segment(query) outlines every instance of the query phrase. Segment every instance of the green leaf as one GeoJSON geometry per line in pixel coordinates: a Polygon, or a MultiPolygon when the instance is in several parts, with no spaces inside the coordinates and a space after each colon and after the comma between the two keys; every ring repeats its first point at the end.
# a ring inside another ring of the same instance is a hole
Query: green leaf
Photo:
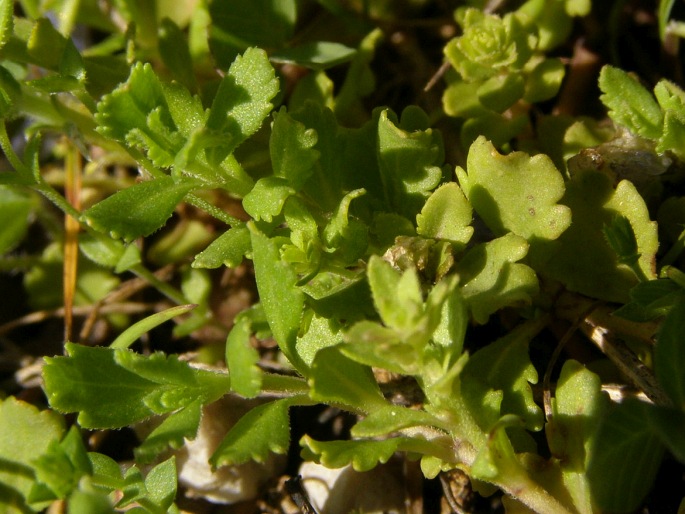
{"type": "Polygon", "coordinates": [[[420,213],[416,218],[418,234],[425,237],[450,241],[453,245],[456,251],[463,249],[471,238],[474,230],[471,225],[472,217],[472,209],[458,185],[454,181],[441,186],[433,192],[426,202],[420,213]]]}
{"type": "Polygon", "coordinates": [[[517,262],[527,255],[528,247],[526,240],[512,233],[473,247],[459,263],[460,288],[475,321],[482,324],[486,322],[491,314],[506,306],[530,303],[533,296],[537,294],[539,289],[537,277],[534,271],[526,265],[517,262]]]}
{"type": "Polygon", "coordinates": [[[648,421],[649,405],[637,400],[627,400],[622,403],[614,406],[600,425],[595,441],[589,453],[588,478],[594,500],[600,508],[614,512],[628,512],[636,510],[652,486],[663,456],[663,446],[658,437],[651,430],[648,421]]]}
{"type": "Polygon", "coordinates": [[[329,404],[341,404],[353,410],[360,410],[364,412],[371,412],[378,408],[387,405],[370,368],[353,361],[341,353],[341,346],[323,348],[317,352],[312,364],[309,382],[311,389],[310,395],[313,400],[329,404]]]}
{"type": "Polygon", "coordinates": [[[13,28],[13,22],[14,2],[10,0],[0,0],[0,51],[5,46],[12,34],[13,28]]]}
{"type": "Polygon", "coordinates": [[[185,443],[185,439],[194,439],[197,433],[201,417],[202,407],[202,401],[199,399],[192,402],[182,409],[169,415],[164,421],[151,432],[139,446],[134,449],[136,461],[145,464],[153,462],[155,458],[169,447],[176,449],[181,448],[185,443]]]}
{"type": "MultiPolygon", "coordinates": [[[[538,374],[528,355],[530,342],[544,326],[540,321],[532,320],[517,327],[504,336],[474,353],[467,362],[461,374],[464,398],[474,412],[486,408],[482,395],[495,391],[502,391],[501,411],[490,414],[496,421],[504,414],[513,414],[522,419],[528,430],[537,431],[541,430],[543,425],[543,412],[534,400],[531,385],[538,382],[538,374]],[[474,388],[472,395],[469,388],[476,383],[481,383],[483,387],[474,388]]],[[[491,427],[483,427],[487,430],[491,427]]]]}
{"type": "Polygon", "coordinates": [[[227,375],[194,369],[174,356],[166,356],[160,353],[145,357],[124,349],[117,350],[99,347],[88,347],[67,343],[67,357],[46,358],[43,374],[47,396],[52,407],[61,412],[79,412],[78,423],[85,428],[116,428],[132,424],[158,414],[170,413],[199,399],[205,404],[214,401],[229,390],[229,379],[227,375]]]}
{"type": "Polygon", "coordinates": [[[441,135],[431,129],[405,129],[403,125],[404,117],[398,125],[391,118],[388,110],[382,112],[378,121],[378,160],[384,187],[385,197],[393,211],[412,219],[417,215],[430,193],[442,180],[442,171],[440,167],[444,158],[441,135]]]}
{"type": "Polygon", "coordinates": [[[525,80],[519,73],[510,73],[502,75],[496,75],[480,83],[476,93],[481,104],[486,108],[499,113],[503,113],[523,96],[525,89],[525,80]]]}
{"type": "Polygon", "coordinates": [[[113,238],[122,238],[126,241],[149,235],[162,227],[171,216],[176,207],[190,191],[196,187],[195,183],[188,181],[177,183],[170,177],[161,177],[150,181],[143,182],[127,188],[94,205],[82,213],[82,220],[97,230],[110,233],[113,238]]]}
{"type": "Polygon", "coordinates": [[[661,441],[672,454],[678,460],[682,463],[685,462],[685,438],[682,437],[685,432],[685,411],[653,405],[648,410],[648,421],[653,430],[659,437],[661,441]]]}
{"type": "Polygon", "coordinates": [[[296,192],[289,184],[287,180],[279,177],[272,176],[259,179],[252,190],[243,198],[243,207],[248,214],[256,220],[263,220],[270,223],[274,218],[280,214],[287,199],[296,192]]]}
{"type": "Polygon", "coordinates": [[[30,215],[34,206],[34,202],[31,197],[9,186],[4,186],[0,185],[0,212],[2,212],[3,222],[0,226],[0,256],[14,249],[23,239],[27,232],[30,220],[30,215]]]}
{"type": "Polygon", "coordinates": [[[232,227],[217,238],[203,251],[196,256],[192,264],[193,268],[217,268],[223,265],[232,268],[236,268],[243,260],[244,255],[250,251],[251,245],[250,232],[246,226],[242,225],[232,227]]]}
{"type": "Polygon", "coordinates": [[[486,446],[479,452],[471,468],[472,476],[477,479],[492,482],[496,481],[508,475],[511,477],[518,475],[525,474],[523,467],[517,458],[515,454],[506,432],[505,428],[515,427],[521,423],[520,419],[512,415],[507,415],[498,421],[498,422],[490,431],[486,446]]]}
{"type": "Polygon", "coordinates": [[[307,365],[311,366],[317,353],[321,350],[328,347],[336,345],[342,341],[342,337],[341,324],[332,315],[329,317],[321,315],[315,313],[307,324],[307,329],[305,333],[298,336],[297,343],[297,351],[307,365]]]}
{"type": "Polygon", "coordinates": [[[110,344],[110,348],[115,349],[124,349],[128,348],[139,338],[144,334],[148,332],[162,323],[180,315],[184,314],[198,306],[192,304],[173,307],[149,316],[129,327],[123,332],[110,344]]]}
{"type": "Polygon", "coordinates": [[[396,405],[387,405],[375,409],[368,414],[365,418],[354,425],[351,431],[352,436],[356,438],[369,438],[382,436],[407,428],[419,426],[440,427],[444,425],[441,421],[434,416],[422,410],[416,410],[396,405]]]}
{"type": "Polygon", "coordinates": [[[152,502],[159,510],[159,512],[167,512],[172,505],[176,496],[177,488],[177,475],[175,462],[175,458],[171,457],[150,470],[145,478],[145,487],[148,493],[146,499],[152,502]]]}
{"type": "Polygon", "coordinates": [[[616,254],[618,259],[618,263],[627,266],[634,271],[639,280],[647,280],[638,264],[640,256],[638,249],[638,245],[631,225],[628,219],[624,216],[616,216],[610,224],[603,226],[603,232],[608,244],[616,254]]]}
{"type": "Polygon", "coordinates": [[[161,22],[159,30],[159,50],[160,56],[166,66],[172,73],[175,79],[185,86],[188,90],[193,91],[197,89],[197,83],[194,72],[192,59],[184,33],[174,21],[165,17],[161,22]]]}
{"type": "Polygon", "coordinates": [[[571,211],[567,206],[558,204],[564,193],[564,182],[562,176],[548,157],[541,154],[532,157],[522,152],[514,152],[508,155],[500,155],[491,143],[481,136],[470,147],[467,162],[468,175],[461,167],[456,170],[459,180],[466,195],[474,208],[497,237],[511,231],[529,241],[532,260],[543,258],[546,243],[559,237],[571,225],[571,211]]]}
{"type": "MultiPolygon", "coordinates": [[[[108,95],[104,96],[98,104],[95,118],[99,125],[98,129],[102,134],[124,143],[129,132],[135,129],[149,131],[148,124],[148,115],[158,109],[169,129],[173,127],[173,123],[168,113],[168,108],[161,82],[154,72],[150,64],[137,63],[132,68],[127,81],[108,95]]],[[[155,138],[153,134],[149,134],[151,138],[155,138]]]]}
{"type": "Polygon", "coordinates": [[[242,417],[233,427],[222,441],[210,459],[210,463],[215,467],[226,465],[238,465],[249,461],[264,462],[271,452],[284,455],[288,449],[290,437],[288,408],[292,405],[292,399],[283,399],[270,402],[254,408],[242,417]]]}
{"type": "Polygon", "coordinates": [[[685,158],[685,150],[683,150],[681,142],[685,136],[685,93],[678,85],[666,80],[660,80],[654,88],[654,93],[659,104],[664,114],[664,118],[663,133],[657,144],[656,151],[660,153],[670,150],[682,160],[685,158]]]}
{"type": "Polygon", "coordinates": [[[209,131],[227,142],[208,150],[208,160],[211,165],[217,165],[246,139],[257,131],[273,107],[271,101],[279,91],[279,82],[265,52],[257,48],[249,48],[231,64],[227,74],[222,80],[211,106],[205,127],[209,131]]]}
{"type": "Polygon", "coordinates": [[[64,432],[64,422],[60,416],[49,410],[41,412],[35,407],[11,397],[0,401],[0,460],[2,464],[0,468],[0,510],[9,514],[23,514],[34,512],[28,505],[26,499],[35,481],[33,461],[48,452],[51,445],[60,440],[64,432]]]}
{"type": "Polygon", "coordinates": [[[524,100],[530,103],[539,103],[553,98],[558,92],[565,74],[565,66],[561,59],[548,58],[543,60],[532,69],[527,78],[525,87],[524,100]]]}
{"type": "Polygon", "coordinates": [[[67,43],[67,39],[59,33],[48,18],[42,17],[37,20],[33,27],[26,49],[28,55],[33,62],[44,68],[53,70],[57,70],[67,43]]]}
{"type": "Polygon", "coordinates": [[[92,231],[88,231],[80,236],[79,241],[79,248],[86,257],[95,263],[101,266],[115,269],[115,272],[120,273],[141,262],[141,258],[140,251],[135,244],[124,245],[119,239],[113,239],[107,235],[92,231]]]}
{"type": "Polygon", "coordinates": [[[663,113],[651,93],[640,84],[637,80],[627,73],[615,67],[605,65],[600,72],[599,81],[599,86],[603,93],[599,98],[609,110],[609,115],[614,122],[627,128],[632,132],[653,140],[658,140],[662,134],[663,113]]]}
{"type": "Polygon", "coordinates": [[[356,53],[355,49],[336,42],[322,41],[316,41],[291,48],[284,48],[272,53],[270,57],[273,62],[294,64],[315,70],[322,70],[350,61],[356,53]]]}
{"type": "Polygon", "coordinates": [[[108,497],[98,491],[92,490],[77,490],[69,497],[68,508],[68,514],[80,514],[84,513],[95,514],[114,514],[118,511],[114,510],[108,497]]]}
{"type": "Polygon", "coordinates": [[[252,398],[258,395],[261,389],[262,377],[261,371],[258,367],[259,355],[258,351],[250,345],[251,327],[250,319],[245,316],[239,316],[229,334],[226,343],[226,361],[231,381],[231,390],[247,398],[252,398]]]}
{"type": "Polygon", "coordinates": [[[685,297],[681,295],[670,310],[659,331],[654,356],[654,366],[656,378],[674,403],[677,408],[685,411],[685,345],[683,345],[683,328],[685,321],[685,297]]]}
{"type": "Polygon", "coordinates": [[[248,2],[242,2],[238,0],[214,0],[208,5],[212,22],[210,30],[210,46],[213,55],[221,67],[226,68],[238,52],[243,50],[250,46],[255,46],[268,49],[282,48],[293,34],[297,13],[297,0],[256,0],[248,2]]]}
{"type": "Polygon", "coordinates": [[[675,3],[675,0],[660,0],[658,10],[659,32],[660,38],[662,42],[666,42],[667,33],[667,29],[671,12],[673,7],[675,3]]]}
{"type": "Polygon", "coordinates": [[[54,495],[52,499],[64,499],[76,489],[81,478],[86,475],[92,475],[93,470],[79,431],[76,427],[72,427],[64,438],[60,441],[53,441],[47,453],[43,454],[34,461],[37,482],[33,487],[32,495],[38,493],[41,489],[46,488],[54,495]]]}
{"type": "Polygon", "coordinates": [[[388,262],[377,256],[372,255],[367,266],[368,279],[375,305],[385,325],[396,330],[412,330],[416,322],[423,312],[423,300],[418,277],[414,269],[410,268],[402,274],[398,273],[388,262]]]}
{"type": "Polygon", "coordinates": [[[611,224],[616,216],[623,216],[630,222],[640,256],[638,263],[641,274],[648,279],[656,278],[654,265],[658,242],[656,223],[650,221],[649,212],[644,200],[631,181],[623,180],[614,188],[609,177],[601,172],[587,170],[576,173],[568,183],[566,192],[562,202],[571,208],[573,215],[573,223],[550,247],[549,253],[552,257],[545,265],[543,273],[563,283],[571,290],[599,299],[623,303],[628,302],[630,289],[639,281],[634,272],[627,266],[620,263],[616,254],[606,241],[602,226],[611,224]],[[578,248],[585,249],[579,253],[578,248]]]}
{"type": "Polygon", "coordinates": [[[593,444],[602,415],[606,407],[606,400],[602,395],[600,378],[575,360],[569,360],[564,363],[557,384],[555,396],[552,400],[552,415],[548,419],[545,429],[548,443],[553,456],[558,460],[562,471],[562,477],[577,509],[581,512],[593,512],[589,481],[586,474],[587,464],[591,454],[593,444]]]}
{"type": "Polygon", "coordinates": [[[287,179],[288,183],[298,192],[314,171],[314,164],[319,160],[320,152],[315,149],[319,137],[314,129],[306,129],[305,125],[292,118],[284,108],[274,114],[271,136],[269,140],[269,147],[274,176],[287,179]]]}
{"type": "Polygon", "coordinates": [[[275,242],[262,233],[251,221],[247,226],[250,230],[256,281],[262,306],[274,337],[287,359],[301,372],[308,369],[296,351],[296,338],[299,331],[302,314],[304,307],[304,295],[296,285],[297,277],[292,269],[281,260],[279,250],[275,242]]]}
{"type": "Polygon", "coordinates": [[[586,464],[590,454],[590,449],[602,413],[605,406],[605,400],[601,393],[601,379],[575,360],[569,360],[564,363],[557,385],[556,393],[552,402],[553,416],[545,428],[548,441],[553,455],[562,462],[562,466],[576,472],[581,472],[586,469],[586,464]]]}
{"type": "Polygon", "coordinates": [[[371,440],[351,441],[317,441],[306,435],[299,441],[302,448],[302,457],[306,460],[312,460],[330,468],[340,468],[351,464],[355,471],[369,471],[380,463],[385,463],[404,445],[410,442],[410,438],[392,438],[380,441],[371,440]]]}

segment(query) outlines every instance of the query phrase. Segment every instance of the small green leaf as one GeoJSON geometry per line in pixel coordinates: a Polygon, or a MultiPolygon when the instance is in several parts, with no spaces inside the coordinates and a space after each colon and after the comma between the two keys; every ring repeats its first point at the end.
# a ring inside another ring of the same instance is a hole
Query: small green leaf
{"type": "Polygon", "coordinates": [[[562,462],[562,466],[576,472],[581,472],[585,470],[587,461],[590,456],[590,450],[602,412],[605,406],[605,400],[601,393],[601,381],[599,377],[574,360],[569,360],[564,363],[557,385],[556,393],[552,403],[553,411],[553,417],[545,428],[552,454],[562,462]]]}
{"type": "Polygon", "coordinates": [[[660,0],[658,10],[659,32],[660,38],[662,42],[666,42],[667,33],[667,29],[671,12],[673,7],[675,3],[675,0],[660,0]]]}
{"type": "Polygon", "coordinates": [[[417,275],[415,270],[411,268],[402,274],[398,273],[390,264],[379,257],[374,255],[370,258],[367,269],[369,283],[376,307],[383,321],[388,327],[399,330],[411,330],[423,311],[423,300],[417,275]]]}
{"type": "Polygon", "coordinates": [[[292,403],[292,399],[283,399],[270,402],[252,409],[237,422],[222,441],[210,459],[210,463],[215,467],[226,465],[237,465],[253,460],[257,462],[264,462],[271,452],[284,455],[288,449],[290,437],[289,419],[288,410],[292,403]]]}
{"type": "Polygon", "coordinates": [[[180,315],[185,314],[198,306],[192,304],[173,307],[149,316],[129,327],[110,344],[110,348],[115,349],[123,349],[128,348],[140,337],[162,323],[180,315]]]}
{"type": "Polygon", "coordinates": [[[185,443],[185,439],[194,439],[197,433],[201,417],[202,402],[199,399],[192,402],[182,409],[169,415],[165,420],[150,433],[140,445],[134,449],[136,460],[141,463],[149,463],[153,462],[155,458],[169,447],[176,449],[181,448],[185,443]]]}
{"type": "Polygon", "coordinates": [[[94,514],[116,514],[111,502],[107,496],[100,492],[95,490],[77,490],[69,497],[68,506],[68,514],[79,514],[83,513],[94,514]]]}
{"type": "Polygon", "coordinates": [[[467,173],[458,167],[457,173],[464,192],[475,209],[495,235],[500,236],[508,232],[512,232],[528,240],[531,246],[532,259],[543,253],[546,242],[557,239],[571,224],[571,211],[567,206],[558,204],[564,193],[564,182],[562,176],[548,157],[541,154],[532,157],[522,152],[514,152],[508,155],[502,155],[497,152],[492,144],[483,137],[479,137],[470,147],[467,162],[467,173]]]}
{"type": "Polygon", "coordinates": [[[51,445],[60,440],[64,432],[64,423],[61,417],[52,411],[46,410],[41,412],[34,406],[18,400],[13,397],[0,400],[0,459],[3,464],[0,468],[0,510],[9,514],[22,514],[34,512],[28,505],[26,500],[35,482],[34,460],[47,453],[51,445]]]}
{"type": "Polygon", "coordinates": [[[177,475],[175,462],[175,458],[171,457],[156,466],[150,470],[145,478],[145,487],[147,491],[147,500],[153,503],[159,512],[167,512],[172,505],[176,496],[177,488],[177,475]]]}
{"type": "Polygon", "coordinates": [[[167,67],[172,73],[175,79],[185,86],[188,90],[193,91],[197,89],[197,83],[194,72],[192,59],[184,33],[174,21],[165,17],[161,22],[159,29],[159,50],[160,56],[167,67]]]}
{"type": "Polygon", "coordinates": [[[480,83],[476,93],[481,104],[488,109],[501,113],[505,111],[515,103],[523,96],[525,89],[525,80],[519,73],[510,73],[502,75],[496,75],[480,83]]]}
{"type": "Polygon", "coordinates": [[[565,74],[565,66],[561,59],[548,58],[543,60],[532,69],[527,78],[525,88],[524,100],[529,103],[539,103],[553,98],[558,92],[565,74]]]}
{"type": "Polygon", "coordinates": [[[67,39],[59,33],[48,18],[42,17],[37,20],[33,27],[26,49],[28,55],[34,63],[42,67],[53,70],[57,70],[59,66],[61,58],[67,43],[67,39]]]}
{"type": "Polygon", "coordinates": [[[279,91],[279,82],[265,52],[257,48],[249,48],[231,64],[227,74],[222,80],[212,104],[205,126],[208,131],[223,137],[227,143],[208,149],[208,160],[211,165],[217,165],[246,139],[258,130],[273,107],[271,101],[279,91]]]}
{"type": "Polygon", "coordinates": [[[506,414],[514,414],[523,420],[527,429],[534,431],[542,430],[543,423],[543,412],[534,400],[531,385],[538,382],[538,374],[528,355],[530,342],[544,326],[541,322],[533,320],[516,327],[505,336],[477,351],[470,357],[461,374],[464,398],[474,411],[487,408],[480,395],[492,391],[503,391],[499,412],[492,413],[492,418],[497,419],[506,414]],[[484,387],[472,389],[476,396],[468,394],[470,384],[481,382],[484,387]]]}
{"type": "Polygon", "coordinates": [[[190,181],[175,183],[171,177],[162,177],[157,179],[137,184],[127,188],[96,204],[82,213],[82,219],[90,226],[100,231],[108,232],[115,238],[122,238],[126,241],[149,235],[162,227],[171,216],[174,210],[187,194],[195,188],[196,184],[190,181]]]}
{"type": "Polygon", "coordinates": [[[323,348],[318,351],[312,364],[309,382],[311,389],[310,395],[312,399],[323,403],[341,404],[355,410],[370,412],[387,404],[386,403],[370,368],[354,361],[342,354],[340,346],[323,348]]]}
{"type": "Polygon", "coordinates": [[[652,222],[644,200],[632,182],[624,179],[614,188],[609,177],[601,172],[589,170],[577,172],[567,184],[567,189],[562,202],[573,211],[573,223],[549,248],[550,258],[545,265],[543,273],[565,284],[567,288],[595,298],[624,303],[629,300],[629,291],[638,281],[634,271],[620,263],[616,254],[607,243],[602,229],[605,224],[611,224],[615,216],[623,216],[630,222],[640,256],[638,263],[641,274],[648,279],[656,278],[654,266],[658,242],[656,223],[652,222]]]}
{"type": "Polygon", "coordinates": [[[259,359],[259,352],[250,345],[251,325],[249,318],[243,316],[239,316],[229,334],[226,343],[226,361],[231,380],[231,390],[247,398],[254,398],[261,390],[262,375],[261,371],[257,366],[259,359]]]}
{"type": "Polygon", "coordinates": [[[3,216],[3,222],[0,226],[0,256],[14,249],[23,239],[27,232],[30,220],[30,215],[34,206],[34,202],[32,198],[16,189],[9,186],[4,186],[0,185],[0,210],[3,216]]]}
{"type": "Polygon", "coordinates": [[[125,245],[118,239],[113,239],[107,235],[92,231],[90,231],[81,235],[79,239],[79,248],[85,256],[98,265],[114,269],[118,273],[122,272],[128,269],[132,266],[141,262],[141,258],[140,251],[136,245],[125,245]]]}
{"type": "Polygon", "coordinates": [[[209,35],[209,41],[212,52],[220,67],[226,68],[238,52],[245,50],[249,45],[269,49],[283,48],[293,33],[297,16],[297,0],[256,0],[248,2],[243,2],[239,0],[213,0],[209,5],[209,10],[212,22],[209,35]]]}
{"type": "Polygon", "coordinates": [[[510,478],[526,473],[516,456],[505,429],[521,425],[520,419],[513,415],[508,415],[501,418],[498,422],[490,431],[486,446],[479,452],[471,468],[472,476],[480,480],[494,482],[506,476],[510,478]]]}
{"type": "Polygon", "coordinates": [[[250,231],[243,225],[232,227],[216,239],[203,251],[196,256],[192,264],[193,268],[217,268],[224,265],[230,268],[236,268],[243,260],[244,255],[249,252],[251,248],[250,241],[250,231]]]}
{"type": "Polygon", "coordinates": [[[350,464],[357,471],[369,471],[381,463],[387,462],[392,456],[397,451],[405,444],[411,441],[407,438],[392,438],[380,441],[371,440],[351,441],[317,441],[306,435],[299,441],[302,448],[302,457],[307,460],[312,460],[330,468],[340,468],[350,464]]]}
{"type": "Polygon", "coordinates": [[[463,249],[471,238],[474,230],[471,225],[472,217],[472,208],[457,183],[451,182],[441,186],[433,192],[426,202],[420,213],[416,218],[418,234],[425,237],[450,241],[454,246],[456,251],[463,249]]]}
{"type": "Polygon", "coordinates": [[[617,216],[612,220],[610,224],[604,225],[603,232],[608,244],[617,255],[619,263],[627,265],[636,270],[639,278],[641,278],[641,270],[637,265],[639,260],[638,245],[631,225],[628,219],[624,216],[617,216]]]}
{"type": "Polygon", "coordinates": [[[649,405],[637,400],[626,400],[609,411],[599,428],[595,441],[589,453],[588,478],[594,500],[600,508],[613,512],[631,512],[638,508],[645,496],[651,488],[662,460],[663,446],[658,437],[651,430],[648,421],[649,405]]]}
{"type": "Polygon", "coordinates": [[[528,266],[517,262],[527,255],[528,247],[526,240],[512,233],[472,248],[459,263],[460,289],[477,323],[485,323],[491,314],[506,306],[530,303],[533,296],[538,293],[539,287],[536,273],[528,266]]]}
{"type": "Polygon", "coordinates": [[[53,499],[64,499],[76,489],[81,478],[86,475],[92,475],[93,470],[79,431],[76,427],[72,427],[62,441],[54,441],[47,452],[34,461],[37,482],[34,486],[31,496],[42,493],[41,489],[46,488],[53,494],[53,499]]]}
{"type": "Polygon", "coordinates": [[[229,379],[227,375],[194,369],[174,356],[168,357],[160,353],[145,357],[124,349],[117,350],[99,347],[88,347],[67,343],[67,357],[47,358],[43,373],[46,392],[52,407],[63,412],[79,412],[78,423],[85,428],[116,428],[132,424],[155,415],[174,411],[200,399],[204,404],[214,401],[229,390],[229,379]]]}
{"type": "Polygon", "coordinates": [[[315,149],[318,140],[318,136],[315,130],[306,128],[303,124],[297,121],[289,115],[285,109],[281,109],[279,112],[275,113],[269,145],[270,154],[274,175],[285,179],[298,192],[314,171],[314,165],[318,160],[321,153],[315,149]]]}
{"type": "Polygon", "coordinates": [[[281,49],[271,54],[270,59],[274,62],[295,64],[315,70],[322,70],[350,61],[356,53],[356,49],[348,47],[340,43],[324,41],[316,41],[295,47],[281,49]]]}
{"type": "Polygon", "coordinates": [[[263,220],[270,223],[274,218],[280,214],[287,199],[296,192],[289,184],[286,179],[272,176],[259,179],[252,190],[243,198],[243,206],[245,210],[250,216],[256,220],[263,220]]]}
{"type": "Polygon", "coordinates": [[[378,437],[410,427],[423,426],[441,427],[444,424],[438,419],[432,415],[424,411],[411,409],[396,405],[387,405],[375,409],[368,414],[365,418],[354,425],[351,431],[354,438],[367,438],[378,437]]]}
{"type": "Polygon", "coordinates": [[[440,134],[428,128],[424,130],[408,130],[403,127],[404,117],[398,124],[391,118],[392,114],[387,110],[382,112],[378,121],[378,160],[385,191],[385,197],[393,211],[413,219],[418,213],[433,189],[440,183],[442,176],[443,147],[440,134]]]}
{"type": "Polygon", "coordinates": [[[609,110],[609,115],[614,122],[627,128],[632,132],[653,140],[658,140],[662,134],[663,113],[651,93],[646,89],[634,78],[627,73],[615,67],[605,65],[600,72],[599,81],[599,86],[603,93],[599,98],[609,110]]]}
{"type": "Polygon", "coordinates": [[[677,408],[685,411],[685,346],[683,342],[683,328],[685,321],[685,297],[681,295],[670,310],[663,323],[658,334],[654,358],[654,365],[656,377],[677,408]]]}
{"type": "Polygon", "coordinates": [[[248,228],[250,229],[256,280],[262,306],[274,337],[284,354],[295,367],[302,372],[307,368],[296,350],[296,338],[299,331],[302,314],[304,307],[304,295],[296,285],[297,277],[293,270],[281,260],[280,253],[275,241],[271,240],[250,221],[248,228]]]}

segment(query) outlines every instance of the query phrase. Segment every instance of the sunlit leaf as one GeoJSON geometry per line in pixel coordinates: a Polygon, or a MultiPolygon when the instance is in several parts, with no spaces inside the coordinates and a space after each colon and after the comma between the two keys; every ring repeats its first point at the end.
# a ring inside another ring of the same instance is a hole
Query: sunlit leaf
{"type": "Polygon", "coordinates": [[[290,438],[288,410],[291,404],[290,400],[276,400],[254,408],[242,417],[232,428],[211,457],[209,462],[216,467],[226,465],[235,465],[250,461],[264,462],[271,453],[283,454],[287,452],[290,438]]]}
{"type": "Polygon", "coordinates": [[[82,215],[82,219],[95,229],[107,232],[115,238],[122,238],[126,241],[130,241],[138,237],[150,235],[163,226],[170,217],[176,207],[190,191],[197,186],[192,182],[175,183],[171,177],[162,177],[157,179],[140,183],[122,190],[89,208],[82,215]]]}
{"type": "Polygon", "coordinates": [[[199,398],[205,403],[216,400],[228,390],[228,376],[207,371],[193,369],[186,363],[180,362],[177,357],[160,354],[145,357],[124,349],[118,350],[99,347],[89,347],[67,343],[67,357],[47,358],[43,372],[45,387],[51,406],[60,412],[77,412],[80,425],[86,428],[117,428],[141,421],[155,415],[174,411],[191,403],[199,398]]]}
{"type": "Polygon", "coordinates": [[[602,68],[599,78],[599,86],[603,93],[600,98],[609,109],[609,116],[618,124],[624,126],[635,133],[651,139],[656,140],[661,136],[663,117],[661,109],[650,92],[640,84],[638,80],[620,69],[607,65],[602,68]]]}

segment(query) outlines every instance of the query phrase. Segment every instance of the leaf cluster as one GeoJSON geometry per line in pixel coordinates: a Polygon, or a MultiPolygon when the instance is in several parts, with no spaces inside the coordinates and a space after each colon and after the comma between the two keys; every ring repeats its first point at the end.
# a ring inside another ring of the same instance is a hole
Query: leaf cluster
{"type": "Polygon", "coordinates": [[[376,82],[373,64],[388,29],[433,2],[367,3],[214,0],[191,9],[166,1],[114,2],[115,17],[107,16],[98,2],[64,3],[65,13],[54,26],[45,7],[24,0],[17,16],[12,2],[0,1],[0,142],[11,170],[0,173],[0,251],[3,269],[22,269],[24,289],[35,309],[57,307],[68,290],[71,304],[102,308],[131,276],[150,284],[164,304],[136,322],[127,313],[106,315],[117,336],[106,346],[65,342],[63,356],[46,356],[42,374],[49,409],[41,411],[10,396],[0,404],[0,503],[12,512],[35,512],[56,500],[66,500],[70,512],[176,512],[176,466],[169,454],[197,436],[204,408],[228,394],[258,401],[223,437],[208,459],[213,468],[262,461],[291,450],[290,408],[325,403],[355,416],[349,439],[318,441],[309,432],[299,442],[302,459],[365,472],[400,452],[418,461],[427,479],[458,467],[483,491],[501,489],[509,511],[557,512],[635,511],[651,488],[666,452],[684,463],[685,361],[681,343],[685,304],[682,252],[685,239],[681,172],[685,121],[685,93],[673,81],[659,80],[653,94],[620,68],[605,65],[597,79],[612,127],[590,119],[539,115],[542,103],[556,99],[567,69],[558,55],[576,17],[590,15],[591,3],[583,0],[527,1],[511,12],[494,13],[476,2],[455,12],[459,35],[443,42],[448,69],[441,107],[433,112],[411,104],[400,109],[364,105],[376,82]],[[117,429],[152,420],[158,423],[135,450],[136,463],[152,465],[145,475],[137,465],[123,472],[113,458],[86,450],[80,430],[117,429]],[[255,294],[225,326],[213,301],[226,292],[213,271],[224,267],[254,277],[255,294]],[[565,357],[555,372],[556,355],[539,364],[530,350],[563,345],[577,326],[607,355],[596,362],[565,357]],[[172,334],[194,340],[199,354],[182,356],[145,345],[162,323],[181,317],[172,334]],[[651,400],[610,401],[602,390],[618,376],[614,367],[631,376],[651,400]],[[109,34],[83,49],[75,25],[109,34]],[[37,226],[49,241],[33,255],[22,254],[37,226]],[[224,344],[213,355],[202,335],[214,331],[224,344]],[[178,273],[167,283],[153,269],[168,265],[178,273]],[[55,182],[46,154],[62,166],[55,182]],[[409,383],[409,399],[398,390],[397,382],[409,383]],[[77,415],[69,430],[60,413],[77,415]],[[443,114],[461,121],[436,126],[443,114]],[[82,155],[91,160],[82,171],[77,163],[82,155]],[[464,158],[450,161],[460,145],[464,158]],[[73,177],[84,170],[82,186],[73,177]]]}

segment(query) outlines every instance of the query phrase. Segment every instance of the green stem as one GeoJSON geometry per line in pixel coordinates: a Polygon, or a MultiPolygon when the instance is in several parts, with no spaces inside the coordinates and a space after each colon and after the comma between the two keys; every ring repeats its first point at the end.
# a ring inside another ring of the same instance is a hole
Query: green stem
{"type": "Polygon", "coordinates": [[[185,197],[187,202],[196,207],[203,210],[214,217],[230,226],[234,226],[242,224],[243,222],[237,218],[234,217],[205,200],[194,194],[189,194],[185,197]]]}
{"type": "Polygon", "coordinates": [[[147,281],[160,292],[165,296],[174,302],[179,305],[189,304],[190,303],[187,299],[184,294],[166,282],[163,281],[158,278],[150,271],[138,263],[129,270],[137,276],[147,281]]]}
{"type": "Polygon", "coordinates": [[[666,254],[661,260],[660,264],[663,266],[671,265],[681,254],[685,248],[685,229],[680,234],[678,238],[666,254]]]}
{"type": "Polygon", "coordinates": [[[262,376],[262,392],[268,394],[283,395],[285,396],[308,395],[310,388],[307,382],[302,378],[294,376],[285,375],[270,373],[264,373],[262,376]]]}
{"type": "Polygon", "coordinates": [[[0,120],[0,146],[10,164],[23,179],[30,179],[30,182],[36,182],[31,171],[23,162],[15,152],[10,140],[4,120],[0,120]]]}

